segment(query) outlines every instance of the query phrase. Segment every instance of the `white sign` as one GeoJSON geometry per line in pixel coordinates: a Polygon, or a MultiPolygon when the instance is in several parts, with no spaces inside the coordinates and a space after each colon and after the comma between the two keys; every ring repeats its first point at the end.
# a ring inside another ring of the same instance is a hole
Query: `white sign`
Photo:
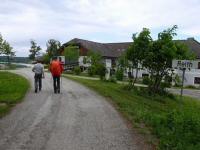
{"type": "Polygon", "coordinates": [[[107,68],[111,68],[111,59],[106,59],[106,66],[107,68]]]}
{"type": "Polygon", "coordinates": [[[200,64],[200,61],[185,60],[173,60],[172,63],[172,68],[177,69],[184,69],[182,68],[189,69],[198,69],[198,65],[200,64]]]}

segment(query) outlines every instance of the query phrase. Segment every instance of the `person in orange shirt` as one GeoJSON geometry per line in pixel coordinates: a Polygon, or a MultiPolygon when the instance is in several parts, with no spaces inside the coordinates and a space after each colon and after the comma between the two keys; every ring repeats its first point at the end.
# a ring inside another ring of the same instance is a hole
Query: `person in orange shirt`
{"type": "Polygon", "coordinates": [[[60,77],[64,69],[63,70],[63,65],[61,63],[57,58],[58,57],[53,57],[53,59],[51,63],[50,64],[50,71],[52,75],[53,79],[54,94],[55,93],[60,93],[60,77]]]}

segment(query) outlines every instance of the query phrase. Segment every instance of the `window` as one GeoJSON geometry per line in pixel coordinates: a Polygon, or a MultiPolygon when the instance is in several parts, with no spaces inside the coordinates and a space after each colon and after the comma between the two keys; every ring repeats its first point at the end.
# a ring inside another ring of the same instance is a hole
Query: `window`
{"type": "Polygon", "coordinates": [[[144,73],[143,72],[142,77],[149,77],[149,74],[144,73]]]}
{"type": "Polygon", "coordinates": [[[200,62],[198,62],[198,69],[200,69],[200,62]]]}
{"type": "Polygon", "coordinates": [[[200,84],[200,77],[195,77],[194,80],[194,84],[200,84]]]}

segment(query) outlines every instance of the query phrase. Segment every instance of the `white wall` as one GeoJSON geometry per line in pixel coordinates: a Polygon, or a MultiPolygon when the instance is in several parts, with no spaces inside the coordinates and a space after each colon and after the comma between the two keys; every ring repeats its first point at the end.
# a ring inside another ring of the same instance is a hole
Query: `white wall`
{"type": "MultiPolygon", "coordinates": [[[[185,87],[187,85],[192,85],[199,86],[199,84],[195,84],[194,82],[194,78],[196,77],[200,77],[200,70],[198,69],[191,69],[190,71],[186,70],[185,74],[184,83],[185,87]]],[[[176,70],[175,73],[177,73],[179,76],[181,80],[182,78],[182,73],[184,73],[180,70],[176,70]]]]}
{"type": "Polygon", "coordinates": [[[79,61],[78,59],[79,63],[79,66],[89,67],[91,65],[88,63],[84,64],[83,61],[83,60],[85,56],[79,56],[79,61]]]}
{"type": "MultiPolygon", "coordinates": [[[[195,77],[200,77],[200,69],[192,69],[189,71],[190,70],[186,70],[185,75],[184,86],[190,85],[199,86],[200,86],[200,84],[195,84],[194,81],[195,77]]],[[[142,77],[142,74],[149,74],[147,70],[143,69],[145,70],[139,70],[138,73],[138,78],[142,77]]],[[[175,70],[174,72],[176,75],[177,73],[181,80],[182,80],[182,71],[180,70],[175,70]]],[[[133,72],[134,78],[136,74],[136,70],[134,68],[133,72]]],[[[128,76],[128,71],[129,71],[127,68],[127,73],[125,73],[125,76],[128,76]]]]}

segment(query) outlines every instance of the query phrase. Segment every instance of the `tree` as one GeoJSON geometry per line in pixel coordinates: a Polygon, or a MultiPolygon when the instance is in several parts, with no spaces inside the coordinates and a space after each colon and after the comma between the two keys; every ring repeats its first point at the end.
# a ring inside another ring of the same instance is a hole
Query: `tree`
{"type": "Polygon", "coordinates": [[[91,75],[95,75],[93,74],[99,75],[100,79],[102,80],[105,76],[106,72],[106,68],[102,61],[102,55],[100,53],[92,51],[93,50],[89,50],[87,60],[87,62],[91,65],[88,69],[88,73],[91,75]]]}
{"type": "Polygon", "coordinates": [[[46,45],[47,45],[47,52],[50,58],[54,57],[52,56],[56,56],[60,55],[59,50],[61,46],[61,43],[58,41],[54,39],[52,39],[48,40],[48,41],[46,45]]]}
{"type": "Polygon", "coordinates": [[[38,47],[37,44],[34,40],[31,40],[30,43],[31,43],[31,47],[29,51],[30,53],[29,57],[31,60],[35,60],[36,57],[40,55],[40,51],[42,50],[39,45],[38,47]]]}
{"type": "Polygon", "coordinates": [[[190,60],[191,59],[195,59],[196,58],[195,54],[191,51],[187,50],[189,49],[187,45],[184,44],[179,42],[175,42],[176,50],[176,58],[180,60],[186,59],[190,60]]]}
{"type": "Polygon", "coordinates": [[[78,62],[79,56],[79,48],[76,46],[70,45],[64,48],[64,55],[66,59],[67,62],[69,63],[78,62]]]}
{"type": "Polygon", "coordinates": [[[50,58],[48,54],[49,53],[45,53],[44,55],[43,53],[42,59],[45,64],[49,64],[50,60],[50,58]]]}
{"type": "Polygon", "coordinates": [[[164,87],[161,86],[162,81],[165,77],[169,76],[172,71],[171,64],[172,66],[172,60],[177,58],[181,59],[190,58],[186,55],[188,54],[188,50],[186,47],[183,49],[181,48],[185,47],[179,43],[173,42],[173,38],[176,34],[177,25],[174,26],[158,34],[158,39],[152,43],[148,49],[146,56],[143,62],[143,66],[148,69],[148,70],[150,74],[150,83],[149,88],[152,93],[158,93],[163,92],[164,88],[164,87]]]}
{"type": "Polygon", "coordinates": [[[102,57],[100,53],[92,51],[93,50],[89,50],[88,55],[88,63],[89,63],[94,66],[98,66],[97,65],[102,63],[102,57]]]}
{"type": "Polygon", "coordinates": [[[145,28],[143,28],[143,30],[139,33],[138,37],[137,34],[133,34],[133,42],[129,48],[127,49],[126,54],[127,59],[129,60],[131,69],[136,69],[136,73],[132,84],[134,86],[135,81],[136,82],[138,74],[138,70],[142,68],[139,68],[139,66],[142,66],[145,58],[145,56],[149,49],[151,44],[152,44],[152,38],[151,38],[149,29],[145,28]]]}
{"type": "Polygon", "coordinates": [[[3,38],[1,34],[0,35],[0,55],[3,54],[3,38]]]}
{"type": "Polygon", "coordinates": [[[13,49],[7,41],[4,41],[3,44],[2,48],[3,46],[3,54],[7,56],[7,62],[10,63],[10,57],[11,57],[15,56],[15,52],[12,51],[12,49],[13,49]]]}
{"type": "Polygon", "coordinates": [[[2,55],[2,54],[7,56],[7,62],[10,63],[10,57],[13,57],[15,54],[15,52],[11,50],[13,49],[7,41],[3,39],[2,35],[0,33],[0,55],[2,55]]]}

